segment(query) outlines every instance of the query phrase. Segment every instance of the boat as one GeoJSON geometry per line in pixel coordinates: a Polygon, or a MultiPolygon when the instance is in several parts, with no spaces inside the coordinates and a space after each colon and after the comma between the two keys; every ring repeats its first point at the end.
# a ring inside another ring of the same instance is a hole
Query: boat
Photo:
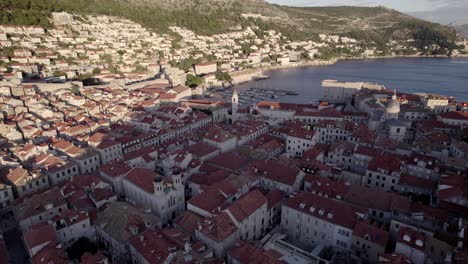
{"type": "Polygon", "coordinates": [[[265,75],[261,75],[259,76],[255,76],[251,78],[255,81],[264,80],[270,78],[270,76],[265,75]]]}
{"type": "Polygon", "coordinates": [[[298,95],[300,95],[296,92],[290,91],[288,91],[287,90],[286,95],[295,95],[293,96],[298,95]]]}

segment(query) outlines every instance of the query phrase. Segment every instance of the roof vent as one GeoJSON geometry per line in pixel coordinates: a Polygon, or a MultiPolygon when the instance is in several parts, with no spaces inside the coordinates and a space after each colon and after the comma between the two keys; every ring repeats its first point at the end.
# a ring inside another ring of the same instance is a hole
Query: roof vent
{"type": "Polygon", "coordinates": [[[320,209],[319,212],[320,215],[323,215],[324,214],[324,210],[322,209],[320,209]]]}
{"type": "Polygon", "coordinates": [[[316,208],[312,206],[311,208],[310,206],[310,212],[315,212],[316,208]]]}
{"type": "Polygon", "coordinates": [[[303,209],[305,208],[305,203],[300,203],[300,208],[303,209]]]}
{"type": "Polygon", "coordinates": [[[332,213],[328,213],[327,216],[330,220],[331,219],[333,218],[333,214],[332,213]]]}
{"type": "Polygon", "coordinates": [[[367,233],[364,237],[365,240],[370,240],[370,237],[367,233]]]}
{"type": "Polygon", "coordinates": [[[403,238],[403,240],[407,242],[411,242],[411,237],[408,235],[404,235],[403,238]]]}
{"type": "Polygon", "coordinates": [[[418,239],[415,241],[415,243],[418,247],[422,247],[424,244],[422,240],[418,239]]]}

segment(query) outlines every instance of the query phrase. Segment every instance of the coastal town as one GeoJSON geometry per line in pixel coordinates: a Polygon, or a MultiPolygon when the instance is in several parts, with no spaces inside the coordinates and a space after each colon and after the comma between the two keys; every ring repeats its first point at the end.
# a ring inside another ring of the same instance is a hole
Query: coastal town
{"type": "MultiPolygon", "coordinates": [[[[60,264],[65,263],[102,264],[110,263],[187,264],[216,263],[238,264],[261,263],[295,264],[370,263],[394,264],[403,263],[467,263],[468,251],[465,230],[468,220],[468,104],[445,95],[405,93],[377,83],[323,80],[320,101],[304,104],[278,102],[281,96],[294,94],[290,91],[258,90],[238,90],[236,84],[267,78],[263,73],[265,69],[334,63],[323,51],[330,47],[348,50],[357,57],[380,56],[378,49],[348,37],[322,34],[317,41],[291,42],[272,29],[258,37],[257,28],[238,29],[230,33],[201,37],[186,29],[171,26],[172,34],[156,34],[129,20],[107,16],[80,16],[67,13],[53,13],[54,28],[0,25],[0,107],[2,111],[0,129],[0,263],[60,264]]],[[[412,49],[410,38],[404,43],[387,43],[394,56],[412,49]]],[[[460,50],[454,51],[457,56],[467,51],[468,41],[459,40],[460,50]]]]}

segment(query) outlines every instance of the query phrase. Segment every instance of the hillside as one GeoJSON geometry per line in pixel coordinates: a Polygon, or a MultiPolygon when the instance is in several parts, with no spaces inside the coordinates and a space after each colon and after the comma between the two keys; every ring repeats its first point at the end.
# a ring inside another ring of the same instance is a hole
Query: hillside
{"type": "Polygon", "coordinates": [[[124,17],[139,23],[148,28],[158,32],[168,32],[168,27],[174,25],[187,28],[198,34],[209,35],[227,32],[235,27],[255,26],[262,30],[274,29],[292,40],[316,39],[318,33],[338,34],[352,37],[361,40],[366,40],[370,43],[375,42],[378,47],[391,40],[416,39],[416,44],[418,48],[434,42],[448,49],[455,36],[454,32],[447,27],[417,19],[393,10],[382,7],[367,8],[363,7],[289,7],[270,4],[260,0],[108,0],[0,0],[0,23],[5,24],[32,25],[51,26],[48,18],[52,12],[64,11],[82,14],[100,14],[124,17]]]}
{"type": "Polygon", "coordinates": [[[464,38],[468,39],[468,22],[467,24],[459,25],[454,27],[460,36],[464,37],[464,38]]]}

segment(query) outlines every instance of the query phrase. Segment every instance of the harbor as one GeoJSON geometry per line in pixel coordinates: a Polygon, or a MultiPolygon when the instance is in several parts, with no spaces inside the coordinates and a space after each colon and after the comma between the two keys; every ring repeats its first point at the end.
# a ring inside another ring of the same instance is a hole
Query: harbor
{"type": "Polygon", "coordinates": [[[282,98],[287,97],[296,96],[299,94],[293,91],[278,90],[271,88],[265,88],[267,87],[258,88],[256,84],[255,87],[249,88],[240,88],[235,86],[233,87],[226,88],[214,90],[206,94],[210,97],[214,99],[221,99],[224,101],[230,101],[234,91],[236,88],[238,93],[239,99],[239,107],[244,108],[255,104],[261,101],[281,101],[282,98]]]}

